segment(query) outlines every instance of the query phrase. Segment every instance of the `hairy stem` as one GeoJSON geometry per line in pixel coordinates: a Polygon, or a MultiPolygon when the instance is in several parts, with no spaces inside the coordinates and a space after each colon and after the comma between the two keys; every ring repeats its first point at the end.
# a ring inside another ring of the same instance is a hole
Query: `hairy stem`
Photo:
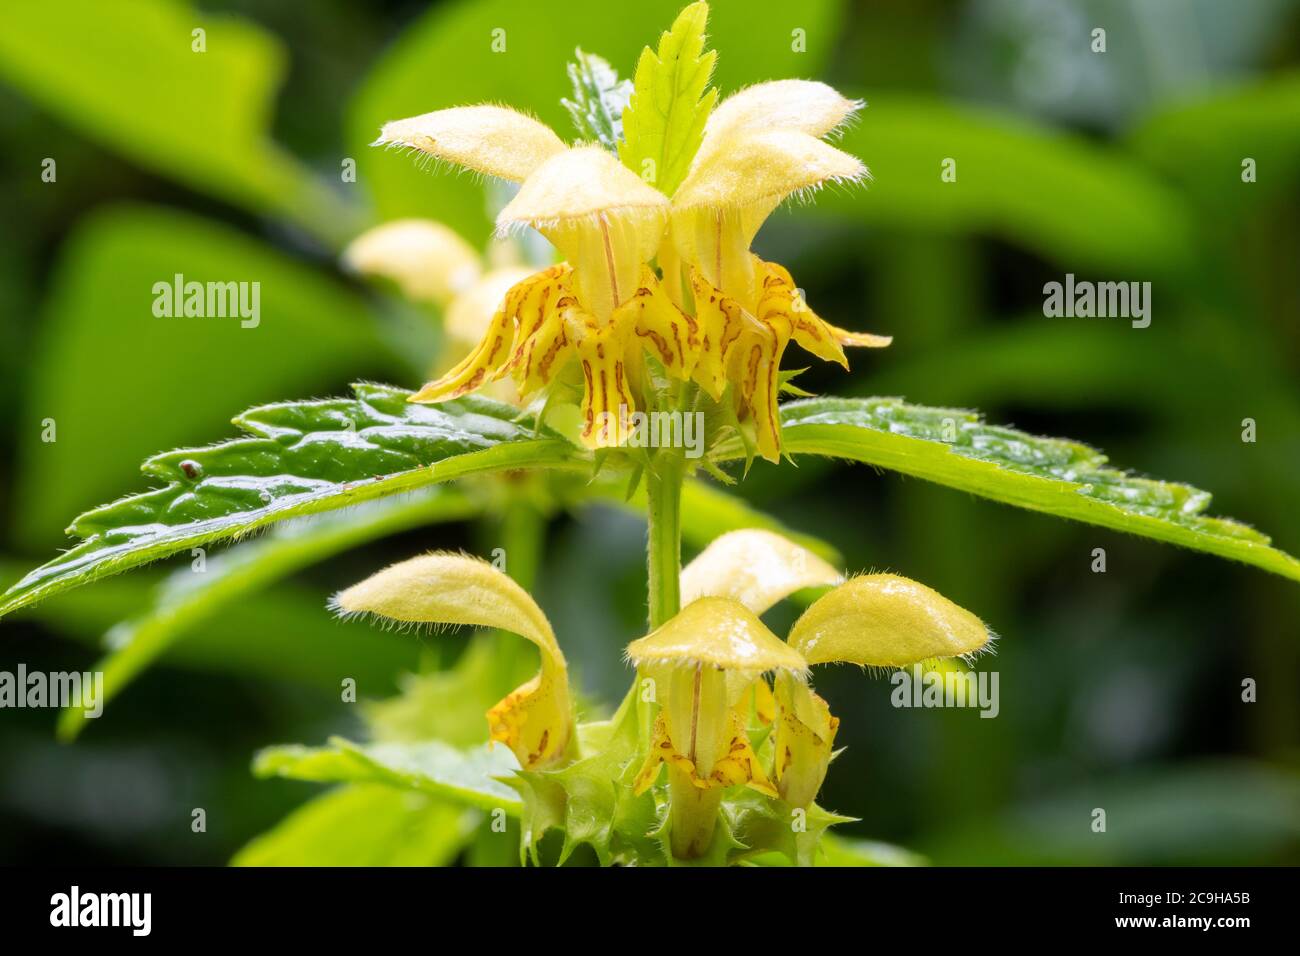
{"type": "MultiPolygon", "coordinates": [[[[684,449],[675,447],[657,449],[646,470],[648,539],[647,545],[649,622],[651,629],[660,627],[680,611],[681,540],[681,491],[685,470],[684,449]]],[[[696,788],[688,774],[670,764],[668,770],[670,805],[670,851],[675,858],[686,860],[701,857],[712,843],[721,801],[721,790],[696,788]]],[[[679,408],[688,407],[680,393],[675,404],[679,408]]]]}

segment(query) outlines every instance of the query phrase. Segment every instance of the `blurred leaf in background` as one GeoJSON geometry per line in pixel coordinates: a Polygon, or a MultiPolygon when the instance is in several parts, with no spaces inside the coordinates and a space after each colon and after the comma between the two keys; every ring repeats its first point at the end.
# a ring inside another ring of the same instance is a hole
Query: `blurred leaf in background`
{"type": "Polygon", "coordinates": [[[359,784],[341,787],[303,805],[271,833],[258,838],[238,853],[231,864],[239,866],[443,866],[453,861],[480,821],[479,813],[425,796],[380,785],[359,784]]]}
{"type": "Polygon", "coordinates": [[[18,495],[29,504],[18,513],[18,540],[34,549],[50,546],[71,515],[90,501],[110,500],[133,487],[136,462],[162,449],[223,437],[233,414],[250,404],[333,389],[340,378],[380,375],[393,368],[361,300],[330,278],[227,227],[184,213],[156,208],[122,207],[95,213],[66,244],[52,276],[40,340],[29,363],[26,399],[20,417],[31,425],[20,432],[18,495]],[[178,273],[187,281],[258,282],[261,315],[255,328],[237,317],[155,316],[155,283],[173,284],[178,273]],[[43,441],[42,421],[53,419],[57,441],[43,441]]]}
{"type": "Polygon", "coordinates": [[[306,176],[302,167],[269,140],[273,100],[286,68],[286,52],[279,40],[247,19],[201,13],[186,0],[155,0],[107,5],[90,0],[69,0],[53,5],[25,5],[10,12],[0,42],[0,74],[61,118],[143,165],[260,214],[295,216],[337,237],[344,224],[330,218],[346,208],[306,176]]]}

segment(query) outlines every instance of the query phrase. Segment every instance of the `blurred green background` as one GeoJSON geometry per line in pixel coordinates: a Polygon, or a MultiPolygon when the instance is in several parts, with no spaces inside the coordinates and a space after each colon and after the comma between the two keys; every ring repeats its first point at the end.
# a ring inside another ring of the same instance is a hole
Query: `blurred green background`
{"type": "MultiPolygon", "coordinates": [[[[758,254],[788,264],[815,309],[837,324],[896,336],[892,349],[857,357],[852,375],[817,366],[799,381],[809,390],[981,408],[993,420],[1101,446],[1118,465],[1212,490],[1214,511],[1260,526],[1286,551],[1300,552],[1300,283],[1300,4],[1283,0],[993,0],[880,2],[715,0],[711,25],[721,91],[786,75],[824,79],[869,104],[842,142],[873,169],[873,185],[778,212],[757,239],[758,254]],[[1152,324],[1042,317],[1042,286],[1069,273],[1082,279],[1153,282],[1152,324]],[[1242,419],[1257,421],[1258,441],[1242,443],[1242,419]],[[956,159],[957,182],[940,181],[943,159],[956,159]],[[1106,52],[1091,51],[1096,27],[1106,29],[1106,52]],[[1256,161],[1256,182],[1242,182],[1243,159],[1256,161]]],[[[0,238],[0,582],[6,584],[68,543],[60,530],[84,509],[143,487],[138,462],[155,451],[229,437],[231,416],[256,402],[342,393],[355,378],[418,385],[438,346],[438,317],[338,270],[340,247],[366,226],[407,215],[437,218],[482,245],[491,215],[483,184],[368,147],[383,120],[474,101],[506,102],[529,109],[567,136],[565,65],[575,45],[607,57],[624,75],[676,13],[676,2],[487,0],[443,3],[258,0],[97,3],[68,0],[9,9],[0,39],[0,160],[7,227],[0,238]],[[261,327],[154,319],[151,286],[176,274],[263,282],[261,327]],[[191,52],[193,28],[205,29],[206,53],[191,52]],[[492,52],[492,30],[505,29],[506,51],[492,52]],[[58,441],[40,439],[52,417],[58,441]]],[[[757,466],[739,491],[755,505],[840,547],[852,569],[889,569],[929,583],[998,630],[1001,715],[891,709],[889,682],[845,669],[820,673],[817,685],[843,723],[822,804],[862,818],[851,832],[908,846],[941,863],[1300,863],[1300,588],[1251,568],[990,503],[887,473],[811,460],[798,469],[757,466]],[[1108,833],[1090,832],[1092,808],[1107,809],[1108,833]],[[1258,702],[1241,702],[1246,677],[1258,681],[1258,702]],[[1093,548],[1106,549],[1107,572],[1092,573],[1093,548]]],[[[501,539],[492,521],[409,530],[360,547],[241,599],[192,629],[71,745],[55,743],[53,711],[0,710],[0,863],[218,863],[320,790],[304,783],[253,780],[248,760],[261,745],[359,732],[357,708],[339,701],[338,674],[355,675],[364,699],[392,695],[401,674],[450,660],[458,641],[396,634],[330,618],[325,596],[389,562],[435,546],[490,551],[501,539]],[[207,833],[191,833],[192,808],[207,809],[207,833]]],[[[620,651],[644,621],[643,525],[627,512],[592,507],[559,516],[549,525],[537,592],[591,699],[616,702],[629,678],[620,651]]],[[[86,669],[115,623],[139,612],[179,558],[66,595],[0,625],[0,669],[86,669]]]]}

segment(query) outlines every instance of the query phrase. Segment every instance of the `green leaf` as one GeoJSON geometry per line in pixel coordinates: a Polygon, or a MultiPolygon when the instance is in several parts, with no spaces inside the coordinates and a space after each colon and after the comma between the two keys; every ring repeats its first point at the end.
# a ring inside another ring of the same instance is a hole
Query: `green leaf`
{"type": "Polygon", "coordinates": [[[1147,269],[1176,270],[1190,263],[1194,247],[1193,219],[1183,199],[1125,154],[1003,114],[922,97],[884,94],[867,96],[868,106],[836,145],[864,160],[874,177],[868,186],[847,190],[825,190],[808,211],[816,215],[832,214],[914,231],[994,233],[1049,255],[1077,270],[1086,266],[1120,268],[1129,273],[1147,269]],[[942,180],[942,162],[954,160],[956,181],[942,180]]]}
{"type": "Polygon", "coordinates": [[[460,750],[442,742],[357,744],[335,736],[326,747],[316,748],[294,745],[265,748],[254,758],[253,773],[261,778],[280,777],[318,782],[367,782],[420,791],[488,811],[500,809],[515,817],[522,811],[518,794],[497,778],[510,776],[519,766],[512,753],[505,747],[460,750]]]}
{"type": "Polygon", "coordinates": [[[581,138],[598,142],[608,150],[616,154],[623,137],[622,117],[631,97],[632,85],[629,80],[620,80],[617,72],[602,57],[576,49],[575,60],[568,65],[567,72],[573,87],[573,97],[561,100],[581,138]]]}
{"type": "MultiPolygon", "coordinates": [[[[977,414],[963,410],[910,405],[896,398],[851,399],[823,398],[790,403],[782,407],[783,445],[789,455],[812,454],[858,461],[901,472],[1012,505],[1172,543],[1244,562],[1300,582],[1300,560],[1270,546],[1270,538],[1239,522],[1204,516],[1211,494],[1190,486],[1130,476],[1107,465],[1106,457],[1092,448],[1072,441],[1040,437],[983,422],[977,414]]],[[[739,457],[740,451],[734,444],[721,450],[723,457],[739,457]]]]}
{"type": "MultiPolygon", "coordinates": [[[[480,509],[461,492],[450,486],[436,487],[409,498],[375,502],[318,519],[302,519],[281,525],[270,535],[208,559],[201,574],[188,566],[164,580],[147,611],[115,626],[107,638],[112,651],[91,669],[103,672],[103,686],[98,703],[107,705],[139,674],[200,622],[210,620],[234,602],[303,568],[371,540],[438,521],[458,520],[474,515],[480,509]]],[[[87,720],[82,706],[63,709],[58,724],[59,736],[66,741],[77,737],[87,720]]]]}
{"type": "MultiPolygon", "coordinates": [[[[821,838],[817,855],[813,865],[822,867],[851,868],[880,867],[906,867],[925,866],[927,862],[925,858],[907,849],[889,844],[839,836],[826,831],[821,838]]],[[[792,865],[788,856],[778,851],[770,851],[747,858],[748,864],[762,866],[783,867],[792,865]]]]}
{"type": "MultiPolygon", "coordinates": [[[[424,656],[422,645],[400,632],[377,630],[363,621],[341,621],[322,613],[323,599],[319,589],[286,581],[277,586],[227,605],[219,615],[190,623],[184,640],[171,643],[158,662],[160,666],[258,679],[276,687],[295,686],[337,703],[341,680],[354,679],[359,693],[372,698],[397,692],[398,676],[418,670],[424,656]]],[[[102,651],[105,636],[117,622],[130,618],[150,603],[159,582],[149,570],[113,578],[16,613],[19,618],[33,619],[96,651],[102,651]]],[[[183,714],[186,706],[182,698],[168,698],[168,713],[183,714]]],[[[8,562],[0,563],[0,573],[15,569],[8,562]]]]}
{"type": "Polygon", "coordinates": [[[1300,72],[1292,70],[1240,88],[1218,91],[1202,99],[1180,101],[1146,119],[1130,133],[1129,142],[1134,151],[1192,195],[1200,205],[1225,218],[1238,219],[1288,194],[1300,177],[1300,72]],[[1243,182],[1243,162],[1248,158],[1255,162],[1256,180],[1243,182]]]}
{"type": "Polygon", "coordinates": [[[907,849],[889,844],[840,836],[828,833],[823,836],[821,843],[822,852],[815,865],[835,867],[907,867],[922,866],[926,864],[925,858],[907,849]]]}
{"type": "Polygon", "coordinates": [[[68,517],[93,502],[115,498],[133,487],[138,462],[158,450],[218,438],[226,431],[232,411],[292,395],[323,395],[356,378],[397,373],[401,367],[379,339],[364,300],[317,268],[300,263],[232,227],[161,207],[126,205],[95,212],[82,221],[59,250],[37,338],[25,362],[30,375],[21,415],[32,425],[15,431],[20,440],[16,495],[25,504],[14,516],[21,542],[31,549],[52,547],[68,517]],[[178,273],[187,281],[258,282],[259,321],[245,328],[241,318],[158,317],[152,313],[154,283],[172,283],[178,273]],[[43,442],[41,423],[48,418],[57,425],[56,441],[43,442]]]}
{"type": "Polygon", "coordinates": [[[539,844],[547,831],[556,827],[564,832],[564,841],[558,861],[561,865],[581,844],[591,846],[603,866],[616,862],[655,865],[666,862],[666,854],[652,833],[658,824],[656,803],[650,792],[637,796],[631,787],[640,763],[638,725],[641,718],[634,686],[611,721],[579,725],[582,753],[590,754],[559,770],[520,771],[511,782],[525,801],[521,821],[521,857],[530,856],[536,866],[539,861],[539,844]]]}
{"type": "Polygon", "coordinates": [[[234,420],[250,436],[207,448],[182,449],[158,455],[144,462],[143,473],[166,486],[119,500],[79,516],[68,531],[86,540],[32,572],[0,596],[0,615],[87,582],[197,545],[239,535],[288,518],[324,512],[474,474],[534,467],[571,467],[584,460],[576,448],[563,439],[517,422],[517,408],[474,396],[432,406],[409,404],[407,391],[388,386],[365,384],[355,386],[356,398],[283,403],[252,409],[234,420]]]}
{"type": "Polygon", "coordinates": [[[725,804],[732,819],[733,834],[741,846],[729,856],[733,862],[747,861],[773,851],[792,865],[803,866],[815,865],[820,855],[819,850],[832,825],[855,822],[853,818],[825,810],[814,802],[802,811],[803,828],[797,830],[791,826],[796,810],[783,801],[765,796],[748,789],[742,789],[735,792],[725,804]]]}
{"type": "Polygon", "coordinates": [[[273,99],[285,72],[284,51],[278,40],[246,19],[198,11],[182,0],[107,4],[92,0],[64,0],[56,4],[12,4],[0,34],[0,75],[62,120],[147,168],[168,175],[189,186],[239,204],[259,216],[276,211],[292,217],[323,237],[341,241],[353,229],[351,209],[269,139],[273,99]],[[195,30],[202,30],[203,51],[196,50],[195,30]]]}
{"type": "Polygon", "coordinates": [[[661,36],[657,54],[646,46],[638,61],[634,77],[634,90],[624,117],[624,141],[619,148],[620,159],[629,168],[667,195],[671,195],[683,180],[701,143],[706,122],[718,98],[717,88],[708,88],[718,52],[703,53],[709,8],[707,2],[695,2],[683,9],[669,30],[661,36]]]}
{"type": "Polygon", "coordinates": [[[272,829],[249,842],[230,862],[235,866],[442,866],[453,862],[465,846],[482,820],[479,812],[422,794],[378,784],[359,784],[337,788],[304,804],[272,829]]]}

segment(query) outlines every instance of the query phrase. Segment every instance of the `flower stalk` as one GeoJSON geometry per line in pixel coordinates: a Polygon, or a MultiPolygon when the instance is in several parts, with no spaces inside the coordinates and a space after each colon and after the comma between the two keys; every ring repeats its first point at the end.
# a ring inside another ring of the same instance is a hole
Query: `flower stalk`
{"type": "Polygon", "coordinates": [[[685,469],[684,454],[682,448],[660,448],[652,457],[646,471],[647,505],[647,551],[649,624],[651,629],[661,626],[680,611],[681,541],[681,492],[685,469]]]}

